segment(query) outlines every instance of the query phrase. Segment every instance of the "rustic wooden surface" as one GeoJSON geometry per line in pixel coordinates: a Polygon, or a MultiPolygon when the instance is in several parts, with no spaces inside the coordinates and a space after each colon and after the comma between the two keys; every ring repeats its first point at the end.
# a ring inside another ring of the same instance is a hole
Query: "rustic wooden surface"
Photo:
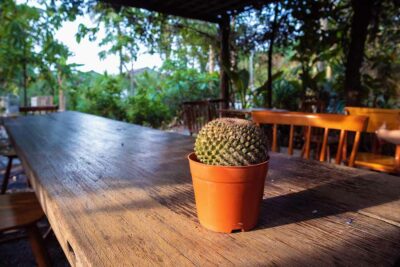
{"type": "Polygon", "coordinates": [[[272,153],[269,173],[267,179],[259,225],[254,231],[231,234],[221,234],[208,231],[199,225],[196,215],[192,185],[186,156],[192,149],[194,138],[160,131],[75,112],[65,112],[34,117],[30,116],[11,120],[6,125],[16,149],[31,180],[43,208],[71,264],[79,266],[174,265],[316,265],[320,266],[333,265],[368,265],[391,266],[400,259],[400,178],[394,176],[296,158],[285,155],[272,153]]]}
{"type": "Polygon", "coordinates": [[[35,194],[31,192],[25,192],[23,193],[17,193],[1,195],[0,198],[0,231],[19,228],[27,226],[36,222],[44,217],[44,214],[41,208],[39,203],[36,198],[35,194]]]}

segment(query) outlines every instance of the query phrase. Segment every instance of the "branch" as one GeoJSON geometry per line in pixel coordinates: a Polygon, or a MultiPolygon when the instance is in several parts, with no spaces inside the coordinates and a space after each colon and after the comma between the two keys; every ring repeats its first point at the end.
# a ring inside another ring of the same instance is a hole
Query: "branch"
{"type": "Polygon", "coordinates": [[[185,28],[195,32],[211,40],[212,41],[217,41],[217,40],[216,36],[214,36],[208,33],[202,31],[190,26],[182,24],[183,23],[178,23],[170,25],[178,29],[183,29],[185,28]]]}

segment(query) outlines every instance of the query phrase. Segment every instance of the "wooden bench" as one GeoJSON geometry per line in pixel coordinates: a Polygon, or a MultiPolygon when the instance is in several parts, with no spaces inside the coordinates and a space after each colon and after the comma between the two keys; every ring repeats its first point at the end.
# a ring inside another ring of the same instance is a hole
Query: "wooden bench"
{"type": "Polygon", "coordinates": [[[30,192],[26,192],[22,193],[18,193],[2,195],[0,197],[0,233],[16,229],[24,229],[27,231],[28,237],[34,256],[39,267],[46,266],[50,266],[48,256],[43,243],[42,237],[36,225],[37,222],[44,217],[43,211],[34,193],[30,192]]]}
{"type": "MultiPolygon", "coordinates": [[[[7,165],[1,186],[0,190],[0,194],[5,194],[7,190],[7,187],[9,182],[13,161],[13,160],[17,158],[17,156],[14,150],[11,145],[10,143],[6,144],[0,143],[0,156],[8,157],[8,161],[7,165]]],[[[20,113],[22,113],[26,115],[38,115],[57,112],[58,108],[57,104],[52,106],[44,106],[24,107],[20,107],[19,109],[20,113]]]]}

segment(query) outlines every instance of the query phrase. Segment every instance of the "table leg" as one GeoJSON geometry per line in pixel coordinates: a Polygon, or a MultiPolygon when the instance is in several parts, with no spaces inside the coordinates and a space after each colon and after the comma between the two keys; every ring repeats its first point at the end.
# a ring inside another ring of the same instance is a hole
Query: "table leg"
{"type": "Polygon", "coordinates": [[[5,194],[5,192],[6,192],[9,180],[12,166],[13,157],[8,157],[8,162],[5,174],[4,175],[0,194],[5,194]]]}
{"type": "Polygon", "coordinates": [[[47,252],[44,246],[42,237],[36,225],[34,224],[28,226],[27,229],[28,236],[32,249],[34,256],[39,267],[43,267],[50,266],[50,264],[47,252]]]}

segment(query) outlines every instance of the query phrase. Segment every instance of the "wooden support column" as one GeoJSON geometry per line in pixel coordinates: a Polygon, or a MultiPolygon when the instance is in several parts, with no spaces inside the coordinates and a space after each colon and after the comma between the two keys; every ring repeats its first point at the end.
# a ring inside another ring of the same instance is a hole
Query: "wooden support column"
{"type": "Polygon", "coordinates": [[[229,84],[229,79],[228,75],[224,69],[224,67],[230,69],[231,64],[230,59],[230,49],[229,45],[230,31],[230,15],[224,15],[219,23],[220,35],[220,43],[221,47],[220,52],[220,95],[224,102],[224,108],[228,108],[230,99],[229,84]]]}

